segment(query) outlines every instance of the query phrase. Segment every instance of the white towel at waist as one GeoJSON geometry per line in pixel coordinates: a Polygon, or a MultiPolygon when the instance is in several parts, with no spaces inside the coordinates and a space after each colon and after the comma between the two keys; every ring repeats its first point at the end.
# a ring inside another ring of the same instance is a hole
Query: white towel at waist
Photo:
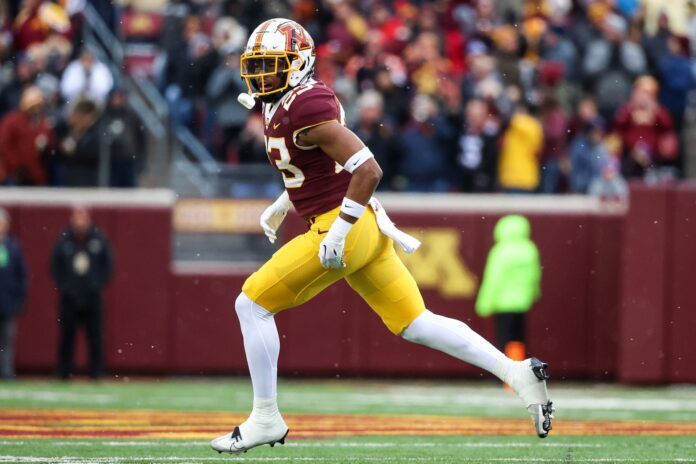
{"type": "Polygon", "coordinates": [[[421,243],[418,239],[398,229],[390,219],[379,201],[374,196],[369,200],[369,204],[375,213],[378,226],[381,232],[392,239],[396,243],[407,253],[412,253],[420,247],[421,243]]]}

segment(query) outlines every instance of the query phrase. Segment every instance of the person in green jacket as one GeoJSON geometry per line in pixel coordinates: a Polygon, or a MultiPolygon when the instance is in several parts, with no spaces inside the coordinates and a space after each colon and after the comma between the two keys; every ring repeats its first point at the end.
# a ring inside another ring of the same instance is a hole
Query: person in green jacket
{"type": "Polygon", "coordinates": [[[513,359],[520,360],[524,359],[526,354],[525,341],[525,315],[540,295],[541,268],[538,249],[530,237],[530,223],[523,215],[508,215],[501,218],[497,223],[494,230],[495,243],[489,253],[482,281],[476,303],[476,311],[479,316],[484,317],[495,315],[496,331],[498,347],[513,359]]]}

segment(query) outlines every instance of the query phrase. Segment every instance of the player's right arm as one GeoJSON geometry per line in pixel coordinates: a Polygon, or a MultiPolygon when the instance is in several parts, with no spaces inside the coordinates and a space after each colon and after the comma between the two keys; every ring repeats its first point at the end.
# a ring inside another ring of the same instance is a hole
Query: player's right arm
{"type": "MultiPolygon", "coordinates": [[[[309,146],[317,146],[327,155],[342,166],[353,175],[346,194],[346,198],[365,206],[373,194],[382,177],[382,170],[368,149],[352,131],[334,120],[307,129],[299,134],[296,139],[298,144],[309,146]]],[[[340,216],[351,224],[356,222],[357,218],[341,212],[340,216]]]]}

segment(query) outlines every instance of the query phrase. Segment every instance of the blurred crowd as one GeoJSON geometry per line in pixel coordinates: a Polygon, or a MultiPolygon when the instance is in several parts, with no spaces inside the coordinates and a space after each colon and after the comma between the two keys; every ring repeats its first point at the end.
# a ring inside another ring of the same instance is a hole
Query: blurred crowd
{"type": "Polygon", "coordinates": [[[258,113],[249,114],[234,98],[246,88],[238,77],[239,56],[248,35],[264,18],[280,16],[296,19],[311,33],[317,45],[316,75],[336,90],[350,125],[371,148],[385,171],[382,189],[413,191],[516,192],[592,192],[610,196],[624,194],[627,178],[644,178],[653,183],[681,177],[684,171],[686,114],[690,91],[694,88],[696,13],[690,0],[432,0],[360,0],[230,1],[199,1],[170,2],[164,9],[165,32],[161,43],[167,58],[155,73],[179,123],[190,127],[219,159],[232,163],[264,162],[262,127],[258,113]]]}
{"type": "MultiPolygon", "coordinates": [[[[140,166],[138,155],[142,137],[140,125],[127,107],[125,93],[107,64],[100,62],[94,51],[84,44],[83,33],[85,1],[0,0],[0,185],[17,185],[86,186],[109,185],[119,187],[135,186],[137,172],[140,166]]],[[[113,17],[116,11],[108,0],[97,0],[90,3],[107,18],[113,17]]]]}
{"type": "MultiPolygon", "coordinates": [[[[188,126],[218,160],[227,163],[266,163],[262,124],[258,110],[249,112],[236,102],[236,95],[247,89],[239,77],[239,56],[252,29],[269,17],[293,17],[310,32],[317,46],[316,76],[334,88],[345,109],[348,124],[372,149],[386,174],[380,188],[398,191],[592,193],[612,197],[625,195],[627,178],[660,183],[683,177],[689,152],[685,139],[693,124],[688,116],[695,86],[696,6],[693,0],[320,0],[119,0],[90,1],[129,50],[146,45],[157,50],[152,61],[145,69],[167,100],[174,124],[188,126]]],[[[142,134],[137,120],[128,114],[119,78],[80,41],[81,11],[85,0],[0,2],[2,21],[0,95],[0,184],[92,185],[99,180],[99,151],[104,152],[104,135],[109,135],[110,185],[127,186],[136,183],[142,134]]]]}

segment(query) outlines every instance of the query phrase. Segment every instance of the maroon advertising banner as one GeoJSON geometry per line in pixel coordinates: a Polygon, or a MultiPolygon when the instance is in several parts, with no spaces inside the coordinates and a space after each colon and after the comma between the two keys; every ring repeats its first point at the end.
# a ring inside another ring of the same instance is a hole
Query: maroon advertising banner
{"type": "MultiPolygon", "coordinates": [[[[542,264],[542,295],[528,315],[528,351],[550,363],[557,379],[619,380],[625,382],[696,382],[696,339],[687,333],[696,325],[696,294],[689,282],[696,255],[696,186],[658,188],[633,186],[628,209],[607,208],[595,199],[571,197],[429,196],[384,195],[381,199],[394,223],[422,240],[422,248],[412,255],[400,255],[420,286],[429,310],[462,320],[493,341],[493,321],[475,316],[474,305],[496,221],[507,213],[523,213],[532,223],[532,238],[539,247],[542,264]]],[[[30,194],[8,188],[0,193],[0,204],[10,210],[13,234],[19,239],[28,260],[30,293],[18,335],[17,364],[19,373],[52,373],[57,357],[57,295],[49,270],[49,257],[55,241],[67,223],[71,205],[78,199],[93,209],[96,222],[113,243],[117,271],[105,297],[105,340],[108,371],[113,375],[148,374],[243,374],[247,370],[233,303],[245,279],[255,267],[214,269],[199,263],[173,263],[172,258],[173,224],[201,232],[200,217],[215,229],[232,233],[237,222],[249,230],[247,216],[260,208],[259,204],[189,201],[178,210],[170,193],[119,194],[86,192],[30,194]]],[[[276,318],[281,337],[280,373],[291,376],[394,376],[479,378],[482,372],[452,358],[409,343],[389,333],[369,307],[343,283],[338,283],[305,305],[279,314],[276,318]]],[[[285,240],[307,229],[301,218],[289,215],[282,231],[285,240]]],[[[78,350],[79,366],[85,367],[85,350],[82,341],[78,350]]]]}

